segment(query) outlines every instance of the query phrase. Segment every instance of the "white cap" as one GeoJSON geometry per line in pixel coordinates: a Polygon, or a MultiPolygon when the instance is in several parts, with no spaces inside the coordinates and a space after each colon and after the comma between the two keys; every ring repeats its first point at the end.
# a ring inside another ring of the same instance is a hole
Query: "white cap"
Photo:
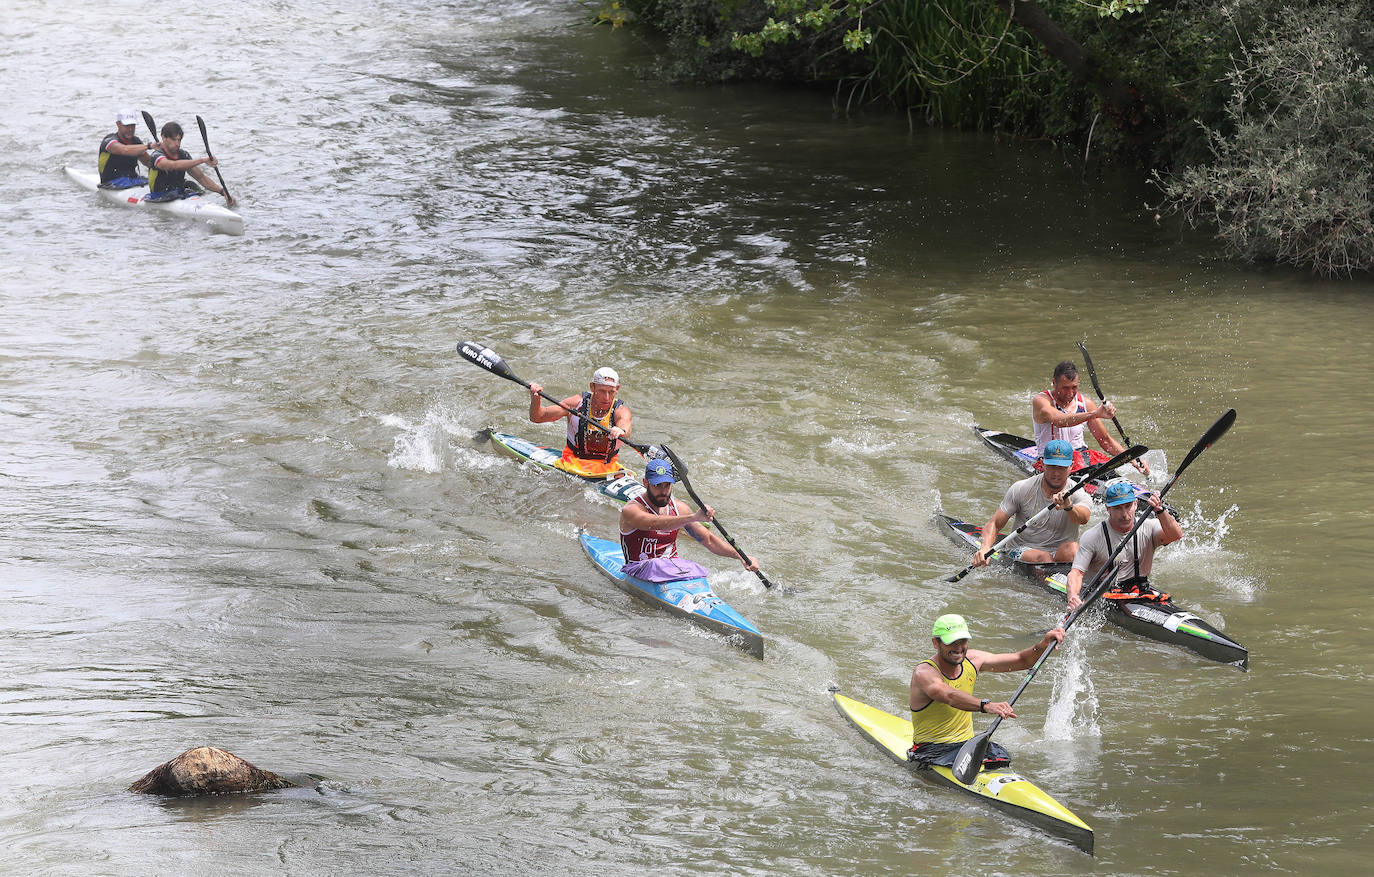
{"type": "Polygon", "coordinates": [[[123,110],[118,113],[116,118],[117,124],[131,124],[136,125],[139,120],[139,115],[135,112],[131,110],[123,110]]]}
{"type": "Polygon", "coordinates": [[[601,367],[596,370],[591,379],[591,383],[619,387],[620,382],[618,374],[614,369],[607,367],[601,367]]]}

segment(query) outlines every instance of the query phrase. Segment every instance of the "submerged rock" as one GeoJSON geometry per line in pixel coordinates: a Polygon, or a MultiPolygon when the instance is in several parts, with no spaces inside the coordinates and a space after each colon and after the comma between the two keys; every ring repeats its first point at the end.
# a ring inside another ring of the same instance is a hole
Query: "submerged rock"
{"type": "Polygon", "coordinates": [[[132,785],[129,790],[140,793],[174,796],[186,796],[265,791],[292,787],[292,783],[269,771],[263,770],[225,750],[203,746],[190,749],[152,770],[132,785]]]}

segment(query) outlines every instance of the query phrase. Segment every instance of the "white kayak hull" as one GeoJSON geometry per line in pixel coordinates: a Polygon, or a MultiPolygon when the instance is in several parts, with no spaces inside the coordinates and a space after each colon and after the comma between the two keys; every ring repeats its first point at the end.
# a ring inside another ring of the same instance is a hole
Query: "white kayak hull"
{"type": "Polygon", "coordinates": [[[144,200],[149,191],[146,186],[115,190],[99,188],[99,174],[81,170],[69,166],[64,168],[66,175],[84,188],[97,193],[102,200],[140,210],[167,214],[205,225],[214,233],[238,236],[243,234],[243,217],[223,205],[221,196],[198,196],[174,201],[160,202],[151,202],[144,200]]]}

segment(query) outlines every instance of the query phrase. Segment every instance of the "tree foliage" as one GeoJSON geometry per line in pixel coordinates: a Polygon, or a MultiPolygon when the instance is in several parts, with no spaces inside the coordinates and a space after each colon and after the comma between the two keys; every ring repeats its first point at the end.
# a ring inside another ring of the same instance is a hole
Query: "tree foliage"
{"type": "Polygon", "coordinates": [[[1260,27],[1255,39],[1243,47],[1228,78],[1231,93],[1225,108],[1228,127],[1205,127],[1212,159],[1171,175],[1157,175],[1170,207],[1194,224],[1214,222],[1227,253],[1248,261],[1271,261],[1310,268],[1325,276],[1374,269],[1374,203],[1370,202],[1371,165],[1374,161],[1374,80],[1365,61],[1370,55],[1363,3],[1340,3],[1288,8],[1260,27]]]}

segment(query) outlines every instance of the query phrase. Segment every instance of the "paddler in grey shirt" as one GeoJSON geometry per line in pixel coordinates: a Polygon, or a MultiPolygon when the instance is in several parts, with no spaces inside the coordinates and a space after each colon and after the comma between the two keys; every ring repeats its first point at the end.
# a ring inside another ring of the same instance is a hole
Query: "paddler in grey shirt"
{"type": "Polygon", "coordinates": [[[1045,469],[1042,473],[1014,483],[1007,491],[1001,504],[982,529],[981,546],[975,553],[971,566],[980,567],[988,563],[988,555],[1001,529],[1011,520],[1017,528],[1052,503],[1054,507],[1015,538],[1001,554],[1010,559],[1033,563],[1072,562],[1076,554],[1079,527],[1089,522],[1090,506],[1074,503],[1062,494],[1068,485],[1070,468],[1073,464],[1073,449],[1068,441],[1057,439],[1046,443],[1043,457],[1045,469]]]}

